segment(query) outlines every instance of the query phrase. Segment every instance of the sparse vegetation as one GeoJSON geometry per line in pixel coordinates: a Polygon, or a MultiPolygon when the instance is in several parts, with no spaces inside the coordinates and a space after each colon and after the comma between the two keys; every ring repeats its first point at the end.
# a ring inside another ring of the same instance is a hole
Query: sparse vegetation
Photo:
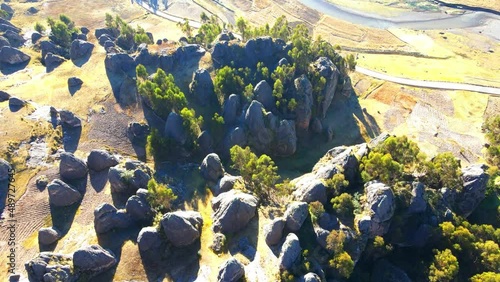
{"type": "Polygon", "coordinates": [[[166,185],[162,183],[158,183],[153,177],[148,183],[147,188],[149,194],[148,197],[148,201],[155,210],[159,212],[166,212],[171,210],[172,203],[178,198],[174,193],[171,188],[166,185]]]}

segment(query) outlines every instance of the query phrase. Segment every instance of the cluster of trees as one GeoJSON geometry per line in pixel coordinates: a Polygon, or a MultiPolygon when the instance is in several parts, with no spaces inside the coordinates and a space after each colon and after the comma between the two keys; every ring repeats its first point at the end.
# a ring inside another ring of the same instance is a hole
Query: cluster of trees
{"type": "MultiPolygon", "coordinates": [[[[47,23],[51,30],[49,37],[51,41],[60,46],[67,49],[71,46],[72,39],[81,31],[75,27],[75,23],[66,15],[60,13],[58,19],[48,18],[47,23]]],[[[37,32],[41,33],[45,33],[46,27],[42,24],[36,21],[34,28],[37,32]]]]}
{"type": "MultiPolygon", "coordinates": [[[[195,111],[188,107],[188,103],[184,94],[176,84],[172,74],[166,74],[162,69],[158,69],[153,75],[149,76],[146,68],[142,65],[136,66],[137,82],[138,93],[143,96],[149,103],[154,112],[165,121],[170,113],[175,112],[179,114],[183,121],[183,126],[188,136],[188,139],[185,146],[190,151],[195,149],[197,145],[197,138],[201,132],[201,127],[203,123],[203,117],[197,116],[195,111]]],[[[159,130],[153,129],[148,136],[148,151],[156,158],[163,159],[167,157],[169,152],[174,149],[175,142],[167,138],[163,137],[159,130]]]]}
{"type": "Polygon", "coordinates": [[[114,18],[111,14],[105,13],[105,23],[106,27],[116,30],[119,35],[116,42],[118,46],[127,50],[131,49],[137,44],[145,43],[148,44],[153,44],[152,38],[149,37],[143,28],[139,26],[135,29],[125,22],[122,18],[117,15],[114,18]]]}

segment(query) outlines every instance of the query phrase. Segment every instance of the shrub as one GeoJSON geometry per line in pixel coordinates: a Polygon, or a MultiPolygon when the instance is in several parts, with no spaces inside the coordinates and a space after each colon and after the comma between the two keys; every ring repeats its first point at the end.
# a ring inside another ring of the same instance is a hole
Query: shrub
{"type": "Polygon", "coordinates": [[[148,201],[153,208],[158,211],[162,212],[171,210],[171,206],[173,202],[178,198],[174,193],[171,188],[166,185],[161,183],[157,183],[157,181],[153,178],[149,180],[147,185],[147,189],[149,193],[148,197],[148,201]]]}
{"type": "Polygon", "coordinates": [[[353,201],[353,197],[349,194],[345,193],[343,193],[339,196],[335,197],[331,199],[332,206],[336,213],[340,216],[345,216],[343,217],[352,216],[354,209],[353,201]]]}
{"type": "Polygon", "coordinates": [[[35,31],[36,31],[41,34],[43,34],[44,33],[46,29],[45,26],[38,22],[36,22],[34,27],[35,31]]]}
{"type": "Polygon", "coordinates": [[[439,251],[435,250],[434,262],[432,264],[429,269],[429,280],[432,282],[452,281],[457,274],[458,274],[459,268],[458,260],[452,253],[448,248],[443,251],[439,251]]]}
{"type": "Polygon", "coordinates": [[[313,223],[316,223],[319,218],[325,211],[324,207],[322,203],[318,201],[314,201],[316,202],[311,202],[308,207],[310,215],[311,215],[311,219],[313,223]]]}

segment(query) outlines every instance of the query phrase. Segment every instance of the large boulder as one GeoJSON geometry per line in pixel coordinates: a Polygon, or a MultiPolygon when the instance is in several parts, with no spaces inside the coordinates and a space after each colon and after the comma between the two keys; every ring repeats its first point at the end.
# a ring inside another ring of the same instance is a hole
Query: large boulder
{"type": "Polygon", "coordinates": [[[291,120],[281,120],[275,136],[275,145],[274,147],[275,155],[284,157],[293,155],[297,148],[297,137],[295,127],[295,122],[291,120]]]}
{"type": "Polygon", "coordinates": [[[132,122],[128,124],[127,131],[127,136],[132,143],[132,144],[139,145],[145,145],[150,131],[149,125],[146,123],[132,122]]]}
{"type": "Polygon", "coordinates": [[[119,30],[112,28],[97,28],[94,33],[94,34],[96,38],[100,38],[103,35],[107,35],[111,37],[117,37],[119,34],[119,30]]]}
{"type": "Polygon", "coordinates": [[[15,32],[11,30],[7,30],[3,35],[9,42],[12,47],[21,47],[25,42],[26,41],[23,36],[22,36],[16,32],[15,32]]]}
{"type": "Polygon", "coordinates": [[[457,212],[461,215],[465,217],[469,216],[476,208],[485,197],[486,187],[489,177],[489,176],[485,171],[487,167],[486,165],[473,165],[462,169],[462,173],[463,187],[461,192],[457,196],[456,202],[457,212]]]}
{"type": "Polygon", "coordinates": [[[80,179],[81,178],[86,177],[88,170],[86,163],[82,160],[76,157],[72,153],[66,152],[60,154],[60,159],[59,172],[61,176],[65,179],[70,180],[80,179]]]}
{"type": "Polygon", "coordinates": [[[299,132],[306,132],[309,128],[309,124],[311,119],[312,113],[313,100],[312,91],[312,85],[305,75],[303,75],[294,80],[295,91],[296,91],[295,97],[297,104],[295,111],[296,117],[295,123],[296,127],[299,132]]]}
{"type": "Polygon", "coordinates": [[[66,51],[65,51],[60,47],[53,43],[54,42],[44,40],[40,42],[40,46],[42,61],[42,63],[45,63],[46,56],[50,53],[54,54],[55,55],[62,56],[66,58],[68,57],[66,51]]]}
{"type": "Polygon", "coordinates": [[[201,165],[200,166],[200,171],[203,178],[208,181],[212,182],[216,182],[221,178],[224,176],[224,169],[222,165],[221,161],[218,155],[214,153],[211,153],[206,156],[203,160],[201,165]]]}
{"type": "Polygon", "coordinates": [[[228,132],[224,140],[224,152],[227,156],[229,153],[229,149],[236,145],[237,145],[243,148],[244,147],[248,144],[247,132],[246,131],[243,127],[235,127],[228,132]]]}
{"type": "MultiPolygon", "coordinates": [[[[313,168],[312,172],[316,175],[317,178],[324,179],[328,179],[332,178],[335,174],[343,172],[346,180],[351,182],[355,182],[358,174],[359,168],[359,163],[358,159],[357,154],[360,153],[363,146],[359,145],[354,146],[343,146],[335,147],[329,150],[318,162],[313,168]]],[[[358,158],[361,159],[362,155],[358,158]]]]}
{"type": "Polygon", "coordinates": [[[74,61],[79,59],[86,58],[90,56],[94,47],[94,44],[80,39],[77,39],[72,42],[70,50],[70,59],[74,61]]]}
{"type": "Polygon", "coordinates": [[[288,205],[288,206],[285,212],[284,216],[286,220],[286,227],[289,231],[294,232],[298,231],[302,226],[302,225],[308,216],[309,215],[308,208],[308,204],[304,202],[293,202],[288,205]]]}
{"type": "Polygon", "coordinates": [[[88,156],[87,158],[87,162],[88,168],[94,171],[101,171],[117,165],[119,163],[118,162],[117,158],[105,150],[92,150],[88,156]]]}
{"type": "Polygon", "coordinates": [[[224,124],[228,125],[232,125],[236,123],[238,119],[241,109],[240,95],[232,94],[224,101],[223,112],[224,124]]]}
{"type": "Polygon", "coordinates": [[[143,252],[154,251],[158,249],[159,249],[162,244],[162,240],[160,235],[156,227],[151,226],[142,228],[138,235],[137,240],[138,246],[140,251],[143,252]]]}
{"type": "Polygon", "coordinates": [[[390,187],[377,181],[372,181],[365,184],[366,201],[363,207],[364,211],[363,215],[357,218],[358,226],[358,230],[362,233],[368,235],[369,238],[373,238],[376,236],[383,236],[388,231],[391,220],[395,210],[395,197],[390,187]]]}
{"type": "Polygon", "coordinates": [[[58,55],[56,55],[50,52],[45,56],[45,65],[47,69],[48,72],[56,68],[64,62],[67,60],[63,57],[58,55]]]}
{"type": "Polygon", "coordinates": [[[73,77],[68,78],[68,88],[73,88],[80,87],[83,83],[83,82],[80,78],[76,77],[73,76],[73,77]]]}
{"type": "Polygon", "coordinates": [[[152,170],[143,163],[138,161],[127,161],[124,166],[115,166],[110,168],[108,173],[108,177],[110,184],[112,193],[122,193],[131,195],[136,193],[140,188],[146,188],[148,183],[152,176],[152,170]]]}
{"type": "Polygon", "coordinates": [[[272,246],[278,244],[281,240],[283,236],[283,234],[284,228],[286,224],[286,220],[283,218],[277,218],[265,226],[264,227],[264,235],[267,245],[272,246]]]}
{"type": "Polygon", "coordinates": [[[111,53],[106,56],[105,61],[105,67],[107,72],[111,74],[118,75],[124,75],[133,78],[136,76],[136,63],[130,55],[122,53],[111,53]]]}
{"type": "Polygon", "coordinates": [[[186,246],[191,244],[199,238],[203,222],[202,218],[200,213],[192,211],[178,211],[174,212],[166,213],[163,217],[161,221],[161,225],[166,237],[173,245],[177,247],[181,247],[186,246]]]}
{"type": "Polygon", "coordinates": [[[82,126],[81,121],[81,119],[79,118],[70,111],[68,110],[60,110],[59,112],[59,116],[63,125],[73,128],[82,126]]]}
{"type": "Polygon", "coordinates": [[[26,101],[20,98],[13,96],[12,95],[9,99],[9,107],[18,108],[25,106],[27,103],[26,101]]]}
{"type": "Polygon", "coordinates": [[[259,101],[267,110],[272,110],[275,106],[275,99],[274,99],[271,86],[265,80],[262,80],[255,86],[254,91],[254,96],[255,100],[259,101]]]}
{"type": "Polygon", "coordinates": [[[182,117],[178,114],[174,112],[171,112],[168,116],[165,125],[165,130],[164,132],[165,136],[171,138],[181,145],[184,144],[187,140],[187,134],[186,130],[183,125],[183,121],[182,117]]]}
{"type": "Polygon", "coordinates": [[[13,173],[12,167],[9,162],[1,158],[0,159],[0,181],[8,180],[9,178],[9,174],[13,173]]]}
{"type": "Polygon", "coordinates": [[[139,53],[140,54],[136,55],[134,59],[137,65],[141,64],[142,65],[152,69],[158,69],[159,61],[159,55],[156,53],[150,53],[145,43],[142,43],[138,48],[139,53]]]}
{"type": "Polygon", "coordinates": [[[38,233],[38,240],[41,245],[50,245],[54,243],[60,239],[61,237],[61,232],[57,229],[53,227],[48,227],[50,228],[41,228],[38,233]]]}
{"type": "Polygon", "coordinates": [[[244,276],[245,272],[243,264],[233,257],[231,257],[231,258],[224,262],[219,268],[217,279],[218,282],[235,282],[240,281],[240,279],[244,276]]]}
{"type": "Polygon", "coordinates": [[[94,211],[94,227],[97,234],[103,234],[115,229],[121,229],[129,227],[132,223],[131,217],[123,210],[118,210],[112,205],[107,203],[103,203],[97,207],[94,211]]]}
{"type": "Polygon", "coordinates": [[[260,102],[253,100],[247,110],[245,115],[244,122],[248,129],[249,143],[259,152],[266,152],[270,151],[272,140],[273,142],[273,132],[267,128],[265,123],[264,108],[260,102]]]}
{"type": "Polygon", "coordinates": [[[209,72],[205,69],[198,69],[193,73],[193,77],[190,86],[190,91],[202,106],[208,106],[213,103],[217,101],[214,90],[214,85],[209,72]]]}
{"type": "Polygon", "coordinates": [[[151,207],[147,199],[148,190],[143,189],[139,189],[136,195],[132,196],[127,200],[126,205],[126,210],[127,212],[133,220],[141,222],[151,222],[154,215],[154,211],[151,207]]]}
{"type": "Polygon", "coordinates": [[[322,77],[326,79],[326,84],[323,90],[319,93],[319,97],[315,98],[321,101],[318,105],[318,113],[321,118],[325,118],[328,109],[334,96],[337,86],[338,80],[341,74],[331,60],[325,57],[320,57],[312,64],[312,68],[319,73],[322,77]]]}
{"type": "Polygon", "coordinates": [[[292,186],[293,184],[296,190],[292,193],[295,200],[308,203],[312,202],[319,201],[325,205],[327,199],[326,192],[327,190],[325,184],[321,180],[317,178],[312,174],[308,173],[292,181],[292,186]]]}
{"type": "Polygon", "coordinates": [[[233,189],[234,186],[238,181],[242,183],[242,177],[240,176],[234,176],[229,174],[225,174],[223,177],[218,180],[217,184],[212,187],[212,192],[214,196],[217,196],[222,193],[227,192],[233,189]]]}
{"type": "Polygon", "coordinates": [[[22,64],[28,62],[31,58],[30,56],[15,48],[9,46],[5,46],[0,49],[0,63],[1,63],[9,65],[13,65],[22,64]]]}
{"type": "Polygon", "coordinates": [[[212,199],[212,209],[214,210],[213,217],[213,231],[226,234],[231,233],[235,233],[244,228],[255,215],[258,202],[257,198],[253,196],[237,190],[231,190],[228,192],[223,193],[212,199]]]}
{"type": "Polygon", "coordinates": [[[49,196],[49,201],[51,205],[58,206],[68,206],[73,204],[79,201],[82,197],[81,193],[72,187],[61,180],[56,179],[47,185],[47,188],[49,196]]]}
{"type": "Polygon", "coordinates": [[[298,237],[293,233],[289,233],[286,238],[281,248],[281,251],[278,259],[279,263],[279,268],[282,270],[291,270],[294,265],[298,262],[302,251],[298,237]]]}
{"type": "Polygon", "coordinates": [[[96,275],[105,271],[111,268],[116,265],[117,261],[116,257],[112,252],[105,249],[98,245],[92,245],[85,247],[78,250],[73,254],[73,264],[75,272],[88,274],[92,276],[96,275]]]}
{"type": "Polygon", "coordinates": [[[6,46],[10,47],[11,45],[7,38],[6,38],[2,36],[0,36],[0,49],[5,46],[6,46]]]}

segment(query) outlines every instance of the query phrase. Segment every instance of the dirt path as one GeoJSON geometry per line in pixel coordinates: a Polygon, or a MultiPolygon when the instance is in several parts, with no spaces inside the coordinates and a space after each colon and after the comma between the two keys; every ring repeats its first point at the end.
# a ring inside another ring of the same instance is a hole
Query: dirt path
{"type": "Polygon", "coordinates": [[[454,90],[462,90],[482,93],[496,95],[500,95],[500,88],[482,86],[478,85],[466,84],[449,82],[431,81],[417,80],[411,79],[392,76],[383,73],[377,72],[357,66],[355,71],[375,78],[401,84],[417,87],[431,88],[435,89],[454,90]]]}

